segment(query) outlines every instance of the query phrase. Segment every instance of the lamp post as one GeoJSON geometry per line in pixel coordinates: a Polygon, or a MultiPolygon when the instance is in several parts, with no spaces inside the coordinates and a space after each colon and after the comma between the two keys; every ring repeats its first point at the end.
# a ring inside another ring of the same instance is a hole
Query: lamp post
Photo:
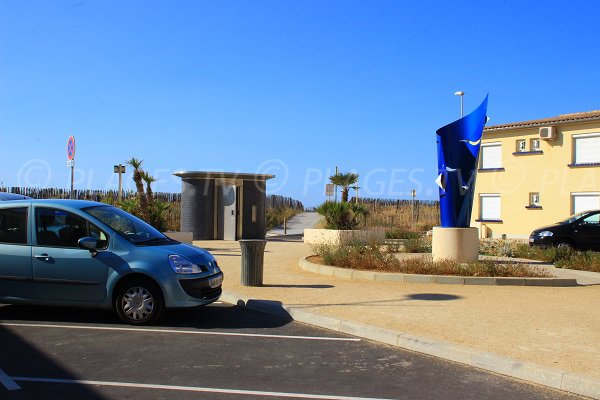
{"type": "Polygon", "coordinates": [[[462,119],[463,115],[463,100],[464,92],[462,91],[458,91],[453,94],[460,97],[460,116],[462,119]]]}

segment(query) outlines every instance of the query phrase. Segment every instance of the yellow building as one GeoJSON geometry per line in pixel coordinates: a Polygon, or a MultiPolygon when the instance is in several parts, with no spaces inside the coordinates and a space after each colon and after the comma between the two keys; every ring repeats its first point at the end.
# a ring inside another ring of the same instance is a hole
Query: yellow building
{"type": "Polygon", "coordinates": [[[483,134],[472,212],[471,226],[480,228],[481,237],[527,238],[533,229],[565,219],[576,212],[600,208],[600,110],[594,111],[561,115],[557,117],[485,127],[483,134]]]}

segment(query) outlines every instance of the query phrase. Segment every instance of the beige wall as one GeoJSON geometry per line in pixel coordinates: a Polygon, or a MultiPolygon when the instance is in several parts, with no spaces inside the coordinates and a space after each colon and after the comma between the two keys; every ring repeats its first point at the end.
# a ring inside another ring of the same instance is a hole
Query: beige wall
{"type": "Polygon", "coordinates": [[[527,238],[533,229],[559,221],[572,214],[571,194],[579,192],[600,192],[600,166],[571,168],[567,165],[573,163],[573,134],[600,133],[600,121],[591,123],[585,123],[555,126],[557,134],[553,141],[540,141],[540,149],[544,154],[514,155],[517,139],[527,139],[527,149],[530,149],[530,140],[539,136],[539,127],[522,129],[505,130],[497,132],[484,132],[482,143],[501,142],[503,171],[486,172],[480,171],[477,176],[471,226],[480,228],[483,223],[483,232],[489,237],[501,237],[504,233],[508,237],[527,238]],[[502,222],[476,222],[480,215],[480,195],[484,193],[500,193],[502,222]],[[530,192],[539,192],[541,209],[528,209],[530,192]]]}

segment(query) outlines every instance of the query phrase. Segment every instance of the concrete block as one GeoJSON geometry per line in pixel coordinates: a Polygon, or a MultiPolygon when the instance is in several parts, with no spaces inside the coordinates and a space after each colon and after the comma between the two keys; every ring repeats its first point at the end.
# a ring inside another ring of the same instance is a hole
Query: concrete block
{"type": "Polygon", "coordinates": [[[375,278],[376,281],[395,282],[403,282],[404,280],[404,274],[396,273],[376,273],[375,278]]]}
{"type": "Polygon", "coordinates": [[[430,275],[407,274],[405,274],[403,278],[403,282],[408,283],[434,283],[434,276],[430,275]]]}
{"type": "Polygon", "coordinates": [[[554,283],[552,278],[525,278],[525,285],[528,286],[538,286],[553,287],[554,283]]]}
{"type": "Polygon", "coordinates": [[[505,285],[518,286],[525,286],[525,279],[523,278],[502,277],[501,277],[495,278],[496,280],[496,285],[501,286],[505,285]]]}
{"type": "Polygon", "coordinates": [[[578,286],[577,280],[576,279],[572,279],[554,278],[553,281],[555,287],[567,287],[578,286]]]}
{"type": "Polygon", "coordinates": [[[286,309],[293,319],[296,321],[319,327],[336,331],[340,331],[341,319],[334,318],[320,315],[313,312],[304,310],[292,307],[287,307],[286,309]]]}
{"type": "Polygon", "coordinates": [[[320,275],[329,276],[333,276],[334,274],[334,268],[333,268],[329,266],[320,265],[318,268],[318,272],[320,275]]]}
{"type": "Polygon", "coordinates": [[[434,282],[438,284],[447,284],[464,285],[465,281],[464,277],[460,276],[435,276],[434,278],[434,282]]]}
{"type": "Polygon", "coordinates": [[[334,270],[334,276],[336,277],[348,279],[352,279],[353,270],[352,269],[342,268],[336,267],[334,270]]]}
{"type": "Polygon", "coordinates": [[[571,373],[566,373],[563,377],[562,384],[562,390],[570,392],[589,397],[595,399],[600,399],[600,380],[585,376],[577,374],[571,373]]]}
{"type": "Polygon", "coordinates": [[[341,332],[379,342],[395,346],[397,344],[399,333],[395,331],[390,330],[348,321],[342,321],[340,325],[340,332],[341,332]]]}
{"type": "Polygon", "coordinates": [[[479,257],[479,249],[478,228],[452,228],[434,227],[432,237],[432,256],[434,261],[440,261],[449,259],[460,263],[467,262],[477,261],[479,257]]]}
{"type": "Polygon", "coordinates": [[[523,367],[523,363],[509,358],[486,352],[472,352],[470,365],[490,371],[510,376],[515,376],[515,372],[523,367]]]}
{"type": "Polygon", "coordinates": [[[467,285],[496,285],[496,278],[488,277],[465,277],[464,280],[464,284],[467,285]]]}
{"type": "Polygon", "coordinates": [[[299,261],[299,265],[301,269],[311,272],[316,273],[318,273],[319,265],[319,264],[312,263],[309,261],[304,257],[301,257],[299,261]]]}
{"type": "Polygon", "coordinates": [[[522,365],[512,376],[525,380],[560,390],[561,388],[561,384],[565,371],[532,363],[522,363],[522,365]]]}
{"type": "Polygon", "coordinates": [[[352,274],[352,279],[365,280],[370,280],[374,281],[375,279],[375,275],[376,273],[372,271],[366,271],[354,270],[352,274]]]}
{"type": "Polygon", "coordinates": [[[439,357],[453,361],[468,364],[470,363],[471,352],[468,348],[448,343],[406,334],[402,334],[398,338],[397,346],[433,356],[439,357]]]}

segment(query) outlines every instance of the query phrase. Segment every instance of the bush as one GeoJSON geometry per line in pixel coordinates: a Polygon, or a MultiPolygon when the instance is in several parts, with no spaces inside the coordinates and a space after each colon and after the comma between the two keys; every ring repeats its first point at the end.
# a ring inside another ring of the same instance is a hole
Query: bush
{"type": "MultiPolygon", "coordinates": [[[[158,200],[154,200],[148,207],[148,215],[145,220],[149,224],[159,231],[163,232],[167,230],[168,224],[167,218],[170,205],[170,203],[158,200]]],[[[139,200],[138,196],[123,200],[117,204],[117,206],[127,212],[141,219],[144,219],[139,200]]]]}
{"type": "Polygon", "coordinates": [[[268,208],[266,212],[266,229],[267,231],[284,223],[284,220],[289,219],[301,212],[299,209],[297,209],[286,207],[268,208]]]}
{"type": "Polygon", "coordinates": [[[460,264],[453,261],[447,261],[434,262],[430,259],[426,259],[418,257],[400,260],[395,255],[384,252],[380,246],[374,243],[368,244],[354,243],[340,246],[324,245],[316,245],[312,247],[313,251],[320,256],[325,264],[343,268],[415,274],[468,276],[503,277],[552,277],[545,271],[515,263],[503,263],[492,261],[480,261],[472,263],[460,264]]]}
{"type": "Polygon", "coordinates": [[[600,253],[594,252],[584,252],[562,247],[561,248],[555,247],[544,248],[540,247],[532,247],[525,243],[517,241],[495,240],[487,240],[480,243],[480,253],[494,256],[522,258],[554,263],[557,268],[564,268],[596,272],[600,272],[600,253]]]}
{"type": "Polygon", "coordinates": [[[408,229],[401,227],[396,227],[386,231],[386,238],[389,239],[415,239],[420,237],[422,235],[418,232],[412,231],[408,229]]]}
{"type": "Polygon", "coordinates": [[[403,247],[404,252],[409,253],[431,253],[432,249],[432,245],[430,240],[426,238],[420,237],[418,238],[414,238],[405,240],[403,247]]]}
{"type": "Polygon", "coordinates": [[[571,252],[570,256],[565,258],[559,259],[556,261],[555,266],[558,268],[564,268],[581,270],[595,272],[600,272],[600,253],[592,252],[571,252]]]}
{"type": "Polygon", "coordinates": [[[327,201],[316,208],[316,212],[325,217],[325,229],[350,230],[356,229],[359,223],[358,219],[367,215],[368,211],[365,206],[358,204],[344,202],[340,203],[331,202],[327,201]]]}

